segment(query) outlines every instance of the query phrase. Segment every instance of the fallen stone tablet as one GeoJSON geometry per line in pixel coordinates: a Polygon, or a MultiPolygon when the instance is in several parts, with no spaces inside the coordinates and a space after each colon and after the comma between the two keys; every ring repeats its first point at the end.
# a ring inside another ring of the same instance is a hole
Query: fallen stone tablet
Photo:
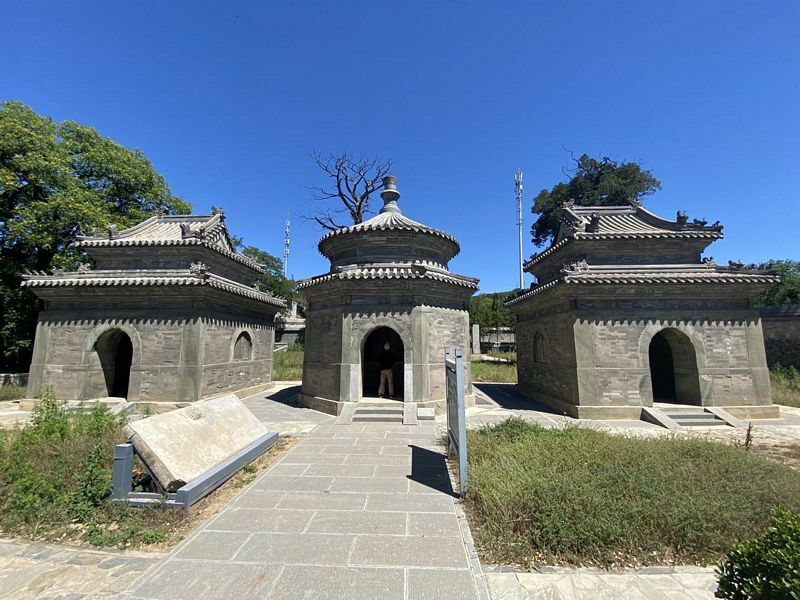
{"type": "Polygon", "coordinates": [[[188,407],[132,422],[123,431],[164,490],[173,492],[249,445],[268,433],[268,429],[255,417],[234,394],[224,396],[194,403],[188,407]]]}

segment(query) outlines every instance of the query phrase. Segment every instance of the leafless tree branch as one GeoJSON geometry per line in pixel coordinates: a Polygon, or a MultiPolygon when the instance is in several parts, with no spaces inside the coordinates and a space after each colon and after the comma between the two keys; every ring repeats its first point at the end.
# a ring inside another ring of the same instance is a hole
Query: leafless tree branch
{"type": "Polygon", "coordinates": [[[315,200],[329,202],[338,200],[343,207],[338,210],[322,209],[315,210],[312,214],[302,216],[306,220],[313,220],[325,230],[334,230],[344,226],[332,215],[337,214],[348,215],[353,224],[361,223],[370,211],[370,200],[373,193],[383,188],[383,178],[390,173],[393,164],[391,160],[384,160],[378,157],[371,158],[361,155],[356,158],[346,153],[336,155],[332,154],[324,159],[320,153],[316,152],[311,155],[312,159],[329,180],[329,186],[308,186],[311,198],[315,200]]]}

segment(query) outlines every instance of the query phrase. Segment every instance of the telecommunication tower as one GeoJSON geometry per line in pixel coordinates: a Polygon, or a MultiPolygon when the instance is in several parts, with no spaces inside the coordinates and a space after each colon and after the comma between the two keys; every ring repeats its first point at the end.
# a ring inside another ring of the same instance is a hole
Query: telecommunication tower
{"type": "Polygon", "coordinates": [[[288,216],[285,223],[284,254],[284,276],[288,278],[288,268],[290,249],[290,221],[288,216]]]}
{"type": "Polygon", "coordinates": [[[523,188],[523,172],[519,168],[514,175],[516,195],[517,202],[518,216],[517,222],[518,226],[519,244],[519,288],[524,288],[523,261],[523,217],[522,210],[523,188]]]}

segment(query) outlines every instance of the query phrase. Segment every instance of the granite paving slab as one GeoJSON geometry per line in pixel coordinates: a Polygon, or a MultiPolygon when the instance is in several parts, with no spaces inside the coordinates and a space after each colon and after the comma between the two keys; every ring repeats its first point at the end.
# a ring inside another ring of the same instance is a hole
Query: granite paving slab
{"type": "Polygon", "coordinates": [[[458,502],[451,489],[442,450],[436,443],[434,426],[419,428],[423,435],[405,433],[401,425],[374,423],[349,425],[338,422],[318,424],[310,434],[256,479],[241,494],[161,562],[127,589],[125,599],[164,599],[214,597],[269,598],[406,600],[413,598],[486,599],[479,562],[473,560],[458,517],[458,502]]]}

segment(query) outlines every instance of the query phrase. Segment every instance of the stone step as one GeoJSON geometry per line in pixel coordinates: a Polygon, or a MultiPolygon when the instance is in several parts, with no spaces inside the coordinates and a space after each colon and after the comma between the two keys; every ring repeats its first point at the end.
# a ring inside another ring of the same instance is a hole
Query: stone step
{"type": "Polygon", "coordinates": [[[667,403],[663,403],[656,401],[653,406],[665,412],[695,413],[704,413],[705,407],[698,405],[685,404],[667,403]]]}
{"type": "Polygon", "coordinates": [[[359,407],[356,411],[356,415],[371,414],[401,415],[404,413],[403,408],[361,408],[359,407]]]}
{"type": "Polygon", "coordinates": [[[704,419],[692,418],[688,419],[684,418],[680,418],[672,417],[680,425],[686,427],[728,426],[722,419],[713,418],[704,419]]]}
{"type": "Polygon", "coordinates": [[[378,422],[399,423],[403,423],[403,417],[402,413],[398,415],[392,414],[362,414],[357,411],[352,420],[354,422],[378,422]]]}
{"type": "Polygon", "coordinates": [[[435,420],[435,412],[434,408],[424,408],[422,407],[417,409],[417,418],[420,420],[435,420]]]}
{"type": "Polygon", "coordinates": [[[704,413],[694,413],[672,412],[665,413],[670,417],[674,419],[678,418],[687,419],[717,419],[718,417],[710,413],[702,412],[704,413]]]}

